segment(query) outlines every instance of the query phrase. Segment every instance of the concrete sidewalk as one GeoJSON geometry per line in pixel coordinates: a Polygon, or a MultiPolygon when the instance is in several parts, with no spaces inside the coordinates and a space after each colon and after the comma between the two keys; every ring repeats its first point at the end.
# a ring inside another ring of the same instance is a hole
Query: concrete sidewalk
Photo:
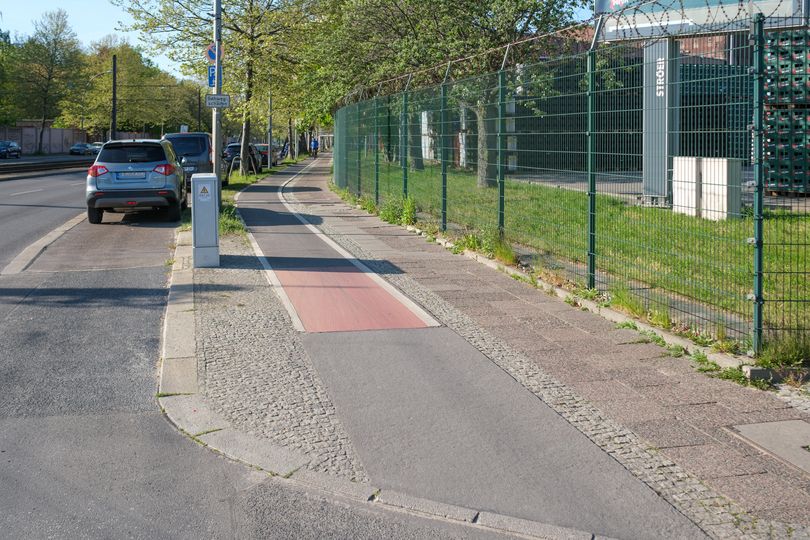
{"type": "Polygon", "coordinates": [[[383,500],[388,492],[480,511],[481,515],[511,516],[553,526],[625,538],[713,536],[717,537],[806,535],[810,524],[810,477],[801,469],[743,440],[734,425],[793,420],[808,425],[808,416],[771,395],[697,374],[686,359],[666,357],[666,350],[640,340],[637,332],[615,329],[613,324],[399,228],[347,206],[327,189],[328,161],[322,158],[310,166],[271,177],[242,194],[239,207],[264,261],[239,241],[224,241],[222,269],[194,271],[197,380],[202,395],[229,428],[297,454],[306,470],[379,486],[383,500]],[[369,289],[394,285],[392,297],[373,292],[375,310],[383,301],[389,314],[399,301],[407,311],[421,310],[444,327],[422,327],[399,316],[378,327],[329,327],[329,319],[344,320],[347,312],[362,319],[357,309],[338,313],[341,301],[368,300],[369,289]],[[319,290],[338,295],[314,318],[319,290]],[[294,319],[319,321],[305,333],[294,329],[294,319]],[[370,269],[388,283],[357,282],[370,269]],[[320,236],[295,216],[293,210],[327,236],[320,236]],[[364,289],[359,293],[339,290],[342,286],[364,289]],[[346,272],[358,273],[362,274],[345,281],[346,272]]]}

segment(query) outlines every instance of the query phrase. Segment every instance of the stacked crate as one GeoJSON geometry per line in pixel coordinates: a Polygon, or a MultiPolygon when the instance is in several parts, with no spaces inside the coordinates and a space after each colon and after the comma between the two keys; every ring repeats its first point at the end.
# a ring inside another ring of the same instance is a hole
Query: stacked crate
{"type": "Polygon", "coordinates": [[[807,128],[810,123],[810,31],[804,29],[769,33],[766,38],[765,63],[766,67],[765,88],[765,135],[764,161],[766,187],[770,192],[789,193],[810,193],[810,170],[807,163],[810,156],[810,135],[807,128]]]}

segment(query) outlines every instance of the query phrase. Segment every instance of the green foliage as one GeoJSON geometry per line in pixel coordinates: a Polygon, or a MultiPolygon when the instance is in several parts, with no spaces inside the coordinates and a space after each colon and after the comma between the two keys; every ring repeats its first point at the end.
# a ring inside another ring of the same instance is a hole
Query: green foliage
{"type": "Polygon", "coordinates": [[[670,356],[677,358],[682,357],[687,353],[686,349],[680,345],[671,345],[667,347],[668,353],[669,351],[670,356]]]}
{"type": "Polygon", "coordinates": [[[617,323],[615,326],[616,329],[625,329],[638,330],[638,327],[635,321],[624,321],[620,323],[617,323]]]}
{"type": "Polygon", "coordinates": [[[371,214],[377,214],[377,207],[375,202],[373,198],[368,196],[362,196],[359,203],[362,209],[371,214]]]}
{"type": "Polygon", "coordinates": [[[667,343],[661,336],[654,332],[646,330],[643,330],[639,332],[648,338],[651,342],[656,344],[662,347],[667,347],[667,343]]]}
{"type": "Polygon", "coordinates": [[[740,350],[740,345],[738,341],[730,339],[724,339],[720,340],[716,340],[711,346],[712,350],[719,353],[738,354],[740,350]]]}
{"type": "Polygon", "coordinates": [[[381,206],[379,212],[379,217],[384,221],[394,224],[399,224],[402,220],[402,200],[391,198],[385,200],[381,206]]]}
{"type": "Polygon", "coordinates": [[[416,222],[416,206],[413,198],[409,196],[402,201],[401,222],[402,225],[414,225],[416,222]]]}
{"type": "Polygon", "coordinates": [[[806,335],[787,334],[775,336],[769,339],[764,349],[757,360],[757,365],[764,367],[775,369],[781,368],[810,367],[810,338],[806,335]]]}
{"type": "Polygon", "coordinates": [[[610,296],[611,298],[611,306],[615,307],[632,315],[640,318],[646,315],[646,310],[643,304],[639,298],[631,292],[627,286],[622,284],[616,284],[611,290],[610,296]]]}

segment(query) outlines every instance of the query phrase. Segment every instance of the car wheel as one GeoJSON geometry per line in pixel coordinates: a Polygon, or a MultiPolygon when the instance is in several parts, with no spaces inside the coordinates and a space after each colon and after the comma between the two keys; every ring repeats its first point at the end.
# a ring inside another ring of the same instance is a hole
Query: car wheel
{"type": "Polygon", "coordinates": [[[178,201],[170,204],[168,208],[167,217],[167,221],[173,222],[180,221],[181,217],[181,205],[178,201]]]}
{"type": "Polygon", "coordinates": [[[87,212],[87,218],[89,223],[94,224],[101,224],[103,215],[103,210],[96,208],[88,207],[87,212]]]}

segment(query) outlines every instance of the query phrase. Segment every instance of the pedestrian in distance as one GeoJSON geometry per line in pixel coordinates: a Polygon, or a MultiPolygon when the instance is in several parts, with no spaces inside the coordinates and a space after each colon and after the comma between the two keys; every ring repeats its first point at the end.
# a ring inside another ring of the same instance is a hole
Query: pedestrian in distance
{"type": "Polygon", "coordinates": [[[318,150],[319,146],[318,139],[314,136],[311,142],[311,153],[313,158],[317,158],[318,150]]]}

